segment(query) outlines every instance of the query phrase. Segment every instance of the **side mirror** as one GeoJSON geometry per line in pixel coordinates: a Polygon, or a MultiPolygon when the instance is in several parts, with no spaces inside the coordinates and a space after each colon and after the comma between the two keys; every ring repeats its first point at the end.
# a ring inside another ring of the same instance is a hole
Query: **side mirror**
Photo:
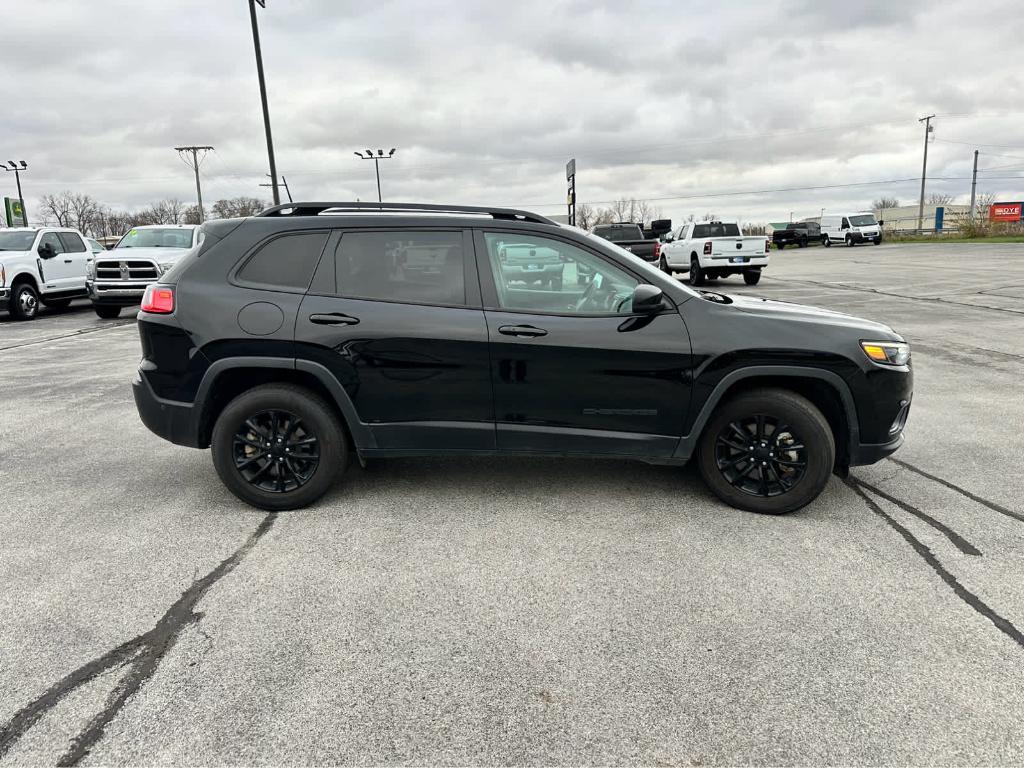
{"type": "Polygon", "coordinates": [[[55,249],[51,243],[44,243],[39,246],[37,250],[40,257],[44,259],[48,259],[53,258],[57,255],[55,249]]]}
{"type": "Polygon", "coordinates": [[[663,290],[657,287],[649,284],[640,284],[635,288],[632,299],[632,311],[635,313],[653,313],[659,311],[663,308],[663,290]]]}
{"type": "Polygon", "coordinates": [[[885,220],[880,220],[877,222],[879,226],[883,226],[885,222],[883,221],[885,220]]]}

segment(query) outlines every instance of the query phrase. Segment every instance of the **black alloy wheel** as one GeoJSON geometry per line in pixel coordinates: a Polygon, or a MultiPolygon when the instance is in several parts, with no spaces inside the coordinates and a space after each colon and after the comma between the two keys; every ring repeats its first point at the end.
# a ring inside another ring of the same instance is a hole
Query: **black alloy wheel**
{"type": "Polygon", "coordinates": [[[306,485],[315,473],[320,461],[319,440],[312,428],[295,414],[284,410],[266,410],[249,416],[236,430],[233,442],[234,467],[247,483],[263,491],[275,493],[288,493],[306,485]]]}
{"type": "Polygon", "coordinates": [[[807,467],[807,448],[789,425],[772,416],[759,414],[731,421],[720,431],[715,443],[715,458],[718,469],[733,488],[750,495],[764,497],[778,496],[793,489],[805,475],[807,467]]]}

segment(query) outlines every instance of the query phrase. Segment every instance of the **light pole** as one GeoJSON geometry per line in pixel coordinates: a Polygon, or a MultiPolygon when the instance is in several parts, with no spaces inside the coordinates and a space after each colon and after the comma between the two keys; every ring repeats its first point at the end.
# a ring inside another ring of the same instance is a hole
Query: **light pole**
{"type": "Polygon", "coordinates": [[[16,176],[16,180],[19,202],[21,209],[24,226],[28,226],[28,219],[20,183],[20,172],[28,169],[26,161],[22,160],[17,163],[10,159],[6,165],[0,165],[5,171],[14,171],[16,176]]]}
{"type": "Polygon", "coordinates": [[[362,160],[373,160],[375,164],[377,186],[378,192],[378,201],[382,202],[379,168],[379,160],[386,159],[390,159],[396,153],[396,148],[391,148],[388,154],[385,156],[383,149],[378,149],[375,155],[371,149],[365,150],[365,153],[357,151],[353,153],[362,160]]]}
{"type": "Polygon", "coordinates": [[[273,201],[275,205],[280,205],[280,199],[269,114],[265,80],[255,5],[258,2],[261,8],[266,8],[265,0],[249,0],[249,6],[261,100],[265,129],[272,187],[273,201]]]}
{"type": "Polygon", "coordinates": [[[919,122],[925,122],[923,162],[919,206],[918,229],[918,234],[923,233],[923,223],[924,201],[926,177],[928,148],[929,134],[934,130],[930,122],[935,116],[934,114],[919,119],[919,122]]]}

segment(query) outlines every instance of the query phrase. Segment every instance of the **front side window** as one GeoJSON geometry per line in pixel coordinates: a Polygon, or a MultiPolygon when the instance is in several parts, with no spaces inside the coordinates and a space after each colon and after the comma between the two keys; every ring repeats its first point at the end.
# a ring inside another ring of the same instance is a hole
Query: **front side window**
{"type": "Polygon", "coordinates": [[[53,247],[55,253],[59,254],[64,252],[64,248],[57,234],[58,233],[48,232],[42,236],[39,243],[39,247],[49,244],[53,247]]]}
{"type": "Polygon", "coordinates": [[[639,282],[624,271],[589,252],[565,242],[527,234],[485,233],[485,240],[500,307],[506,310],[544,312],[554,314],[629,314],[632,309],[632,294],[639,282]]]}
{"type": "Polygon", "coordinates": [[[342,236],[336,251],[335,263],[337,290],[339,295],[349,298],[373,299],[393,302],[450,306],[466,305],[463,235],[461,231],[419,231],[397,230],[388,232],[347,232],[342,236]]]}
{"type": "Polygon", "coordinates": [[[842,220],[841,224],[841,228],[849,228],[850,226],[849,220],[845,217],[842,220]]]}
{"type": "Polygon", "coordinates": [[[311,279],[327,240],[328,232],[303,232],[285,234],[274,238],[267,242],[249,258],[237,274],[237,279],[241,282],[274,288],[297,289],[305,290],[309,286],[311,279]]]}

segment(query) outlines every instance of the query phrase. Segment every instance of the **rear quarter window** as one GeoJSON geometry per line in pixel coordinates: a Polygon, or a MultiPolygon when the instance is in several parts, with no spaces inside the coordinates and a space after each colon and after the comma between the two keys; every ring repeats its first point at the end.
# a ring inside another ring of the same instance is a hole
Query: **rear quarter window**
{"type": "Polygon", "coordinates": [[[263,287],[297,290],[307,290],[326,243],[329,234],[325,231],[284,234],[277,236],[263,244],[245,262],[235,275],[237,282],[263,287]]]}
{"type": "Polygon", "coordinates": [[[86,246],[81,237],[76,233],[60,232],[58,236],[64,248],[64,252],[73,253],[87,251],[86,246]]]}

